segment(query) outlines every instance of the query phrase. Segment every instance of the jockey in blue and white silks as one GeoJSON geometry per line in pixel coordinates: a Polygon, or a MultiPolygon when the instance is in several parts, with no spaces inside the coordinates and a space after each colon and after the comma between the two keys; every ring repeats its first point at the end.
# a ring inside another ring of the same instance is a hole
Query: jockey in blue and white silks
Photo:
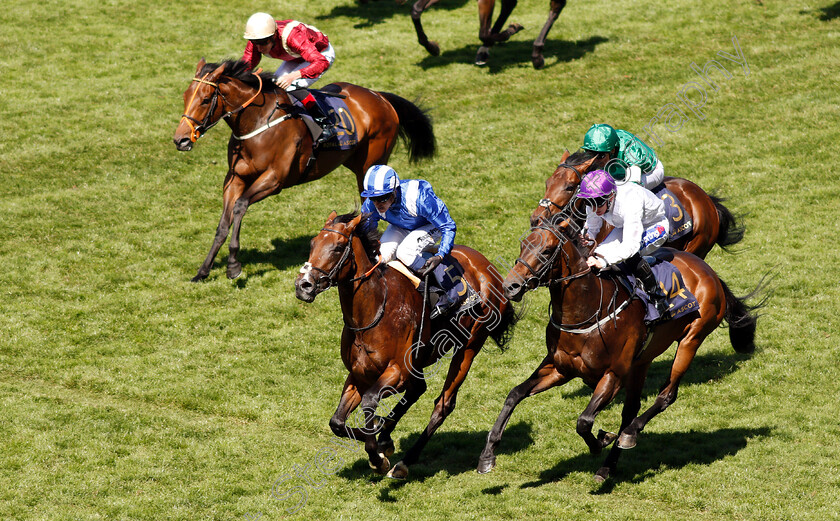
{"type": "Polygon", "coordinates": [[[384,220],[390,224],[383,234],[380,243],[380,259],[384,264],[397,258],[407,266],[418,272],[429,272],[452,250],[456,233],[456,225],[449,213],[447,206],[434,192],[430,183],[424,180],[400,180],[394,170],[386,165],[374,165],[367,171],[361,196],[366,198],[362,206],[362,212],[372,215],[367,221],[369,226],[376,226],[379,220],[384,220]],[[430,251],[439,238],[440,244],[435,255],[427,262],[421,255],[422,251],[430,251]]]}

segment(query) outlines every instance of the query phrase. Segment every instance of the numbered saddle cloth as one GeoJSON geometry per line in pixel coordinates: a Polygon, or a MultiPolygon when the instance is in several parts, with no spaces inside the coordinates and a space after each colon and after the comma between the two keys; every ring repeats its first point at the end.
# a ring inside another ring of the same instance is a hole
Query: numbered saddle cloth
{"type": "Polygon", "coordinates": [[[665,208],[666,215],[669,221],[670,226],[669,241],[673,241],[687,234],[692,230],[693,222],[682,204],[671,191],[666,188],[664,182],[652,190],[655,195],[663,201],[665,208]]]}
{"type": "MultiPolygon", "coordinates": [[[[434,293],[446,293],[451,302],[455,303],[449,313],[468,308],[476,304],[480,299],[479,294],[472,288],[464,277],[464,269],[456,259],[450,255],[445,255],[443,261],[433,270],[433,276],[429,278],[430,286],[430,291],[433,300],[430,304],[435,305],[437,295],[434,293]]],[[[418,288],[421,293],[424,289],[422,283],[418,288]]]]}
{"type": "Polygon", "coordinates": [[[660,316],[641,284],[637,284],[635,276],[624,269],[622,264],[622,271],[635,291],[635,295],[645,303],[646,309],[645,319],[646,323],[675,319],[699,310],[699,305],[697,299],[685,286],[681,273],[669,260],[673,258],[672,254],[666,250],[661,250],[654,253],[653,257],[646,256],[645,259],[648,263],[660,287],[666,296],[669,309],[666,316],[660,316]]]}
{"type": "MultiPolygon", "coordinates": [[[[322,111],[336,128],[336,135],[318,146],[320,150],[347,150],[353,148],[358,142],[355,122],[343,98],[332,95],[340,92],[341,88],[333,83],[320,89],[309,89],[322,111]]],[[[306,110],[300,101],[290,96],[293,102],[300,110],[300,114],[313,136],[313,140],[319,136],[321,131],[320,127],[306,110]]]]}

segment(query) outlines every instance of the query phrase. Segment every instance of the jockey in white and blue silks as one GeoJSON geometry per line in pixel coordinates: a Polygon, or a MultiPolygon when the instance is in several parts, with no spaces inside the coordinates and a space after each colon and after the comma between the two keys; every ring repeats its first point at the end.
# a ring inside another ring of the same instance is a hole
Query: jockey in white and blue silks
{"type": "Polygon", "coordinates": [[[627,182],[617,185],[612,176],[603,170],[596,170],[583,176],[577,197],[584,200],[587,206],[585,232],[588,237],[594,240],[605,221],[614,227],[607,236],[593,251],[586,264],[601,269],[621,262],[638,277],[660,313],[664,313],[667,306],[650,267],[643,256],[652,253],[666,242],[669,234],[669,224],[663,202],[650,191],[633,182],[627,182]]]}
{"type": "Polygon", "coordinates": [[[368,169],[364,178],[361,196],[365,198],[361,212],[371,214],[367,221],[369,227],[375,227],[380,219],[389,223],[380,240],[380,261],[384,263],[397,259],[422,276],[433,273],[444,293],[437,302],[430,316],[432,319],[445,314],[458,302],[447,294],[451,289],[452,283],[446,280],[444,265],[437,269],[443,259],[452,249],[456,233],[456,225],[445,204],[434,192],[430,184],[424,180],[400,180],[395,171],[387,165],[374,165],[368,169]],[[439,239],[440,243],[435,254],[426,261],[422,255],[423,251],[434,251],[433,246],[439,239]]]}
{"type": "Polygon", "coordinates": [[[367,198],[362,205],[362,213],[370,213],[369,226],[375,226],[380,219],[390,223],[380,240],[380,261],[386,263],[396,258],[415,271],[425,273],[432,270],[452,249],[456,233],[456,225],[445,204],[434,192],[431,185],[426,180],[400,180],[394,170],[386,165],[373,165],[366,173],[361,196],[367,198]],[[428,262],[420,255],[424,251],[430,251],[439,238],[440,244],[435,255],[428,262]]]}

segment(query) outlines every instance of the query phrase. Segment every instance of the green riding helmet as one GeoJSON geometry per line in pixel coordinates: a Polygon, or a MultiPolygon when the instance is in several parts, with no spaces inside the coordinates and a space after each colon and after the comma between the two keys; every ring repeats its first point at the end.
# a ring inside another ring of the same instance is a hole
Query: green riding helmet
{"type": "Polygon", "coordinates": [[[614,128],[606,124],[594,124],[586,133],[584,139],[583,149],[598,152],[611,152],[618,143],[618,136],[614,128]]]}

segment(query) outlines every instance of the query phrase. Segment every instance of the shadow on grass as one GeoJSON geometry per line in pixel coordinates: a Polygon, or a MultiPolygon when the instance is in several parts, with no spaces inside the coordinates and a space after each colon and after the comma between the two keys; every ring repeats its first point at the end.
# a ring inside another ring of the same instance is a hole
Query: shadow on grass
{"type": "MultiPolygon", "coordinates": [[[[593,36],[585,40],[578,41],[548,40],[543,52],[546,62],[544,69],[549,69],[568,62],[579,59],[594,51],[597,45],[607,42],[608,38],[600,36],[593,36]]],[[[524,64],[531,66],[532,41],[508,41],[493,46],[490,50],[490,58],[486,67],[491,75],[503,72],[508,68],[520,66],[524,64]]],[[[457,63],[473,63],[480,43],[477,40],[474,44],[470,44],[459,49],[444,51],[437,57],[427,56],[417,64],[425,70],[457,63]]]]}
{"type": "MultiPolygon", "coordinates": [[[[334,7],[328,14],[316,17],[316,20],[329,20],[337,17],[360,18],[364,20],[353,25],[353,29],[361,29],[376,26],[393,17],[400,16],[405,17],[406,35],[406,41],[416,45],[416,37],[410,17],[411,8],[416,0],[409,0],[404,4],[400,6],[393,0],[371,0],[364,4],[359,4],[357,0],[349,0],[346,4],[334,7]]],[[[434,11],[451,11],[463,8],[469,0],[449,0],[436,5],[424,13],[424,16],[434,16],[434,11]]],[[[478,31],[478,26],[476,22],[476,35],[478,31]]]]}
{"type": "MultiPolygon", "coordinates": [[[[382,491],[380,499],[387,502],[393,500],[389,495],[389,491],[400,487],[407,482],[422,482],[441,471],[445,471],[448,475],[455,475],[467,472],[474,472],[477,466],[479,456],[486,442],[487,431],[463,431],[437,432],[430,440],[421,454],[420,461],[409,467],[410,474],[407,481],[393,480],[386,478],[384,482],[391,485],[382,491]]],[[[530,423],[521,422],[507,426],[505,433],[505,442],[497,449],[497,454],[508,454],[520,451],[533,444],[532,429],[530,423]]],[[[348,480],[369,479],[373,481],[381,479],[368,466],[367,456],[365,455],[351,466],[341,471],[336,475],[348,480]]],[[[419,438],[420,433],[416,432],[398,440],[398,450],[390,459],[392,466],[398,462],[405,453],[419,438]]]]}
{"type": "MultiPolygon", "coordinates": [[[[309,254],[310,243],[314,235],[305,235],[288,239],[282,239],[276,238],[271,241],[275,249],[271,251],[264,251],[253,248],[241,248],[238,258],[242,264],[243,276],[235,280],[235,284],[240,287],[247,285],[248,277],[256,277],[264,275],[271,269],[282,270],[292,267],[299,267],[307,261],[309,254]],[[264,267],[270,264],[273,268],[264,267]]],[[[227,260],[227,252],[223,247],[216,258],[211,270],[211,276],[220,269],[223,278],[227,260]]]]}
{"type": "MultiPolygon", "coordinates": [[[[592,494],[610,493],[616,484],[624,482],[638,484],[664,470],[679,469],[691,464],[708,465],[726,457],[734,455],[744,448],[751,438],[771,436],[773,430],[768,427],[747,429],[721,429],[710,432],[693,431],[678,433],[642,433],[639,438],[639,445],[635,448],[624,452],[618,462],[616,475],[598,487],[592,494]]],[[[560,480],[572,473],[579,472],[593,474],[600,468],[606,456],[607,450],[600,455],[594,457],[588,453],[560,462],[552,468],[541,472],[539,480],[522,484],[519,488],[534,488],[560,480]]]]}
{"type": "Polygon", "coordinates": [[[840,2],[833,4],[833,5],[821,8],[819,9],[822,13],[819,18],[820,20],[825,21],[829,21],[834,19],[840,17],[840,2]]]}
{"type": "MultiPolygon", "coordinates": [[[[691,385],[703,384],[719,380],[735,372],[743,361],[750,359],[751,355],[739,354],[733,351],[724,355],[716,354],[697,355],[680,383],[681,388],[691,385]]],[[[643,400],[658,394],[661,387],[666,381],[670,373],[673,362],[673,356],[664,355],[655,361],[650,368],[642,395],[643,400]]],[[[592,392],[591,388],[584,386],[565,396],[572,397],[590,396],[592,392]]]]}

